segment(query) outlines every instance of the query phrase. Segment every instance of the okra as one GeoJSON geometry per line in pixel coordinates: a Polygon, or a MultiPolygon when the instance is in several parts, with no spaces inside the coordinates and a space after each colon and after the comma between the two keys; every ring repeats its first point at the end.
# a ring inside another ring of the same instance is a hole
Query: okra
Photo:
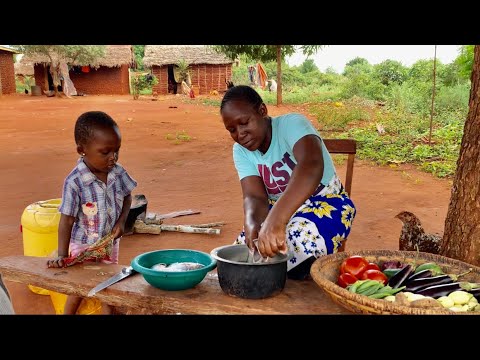
{"type": "Polygon", "coordinates": [[[376,284],[373,284],[368,287],[364,289],[360,292],[356,292],[361,295],[368,296],[373,294],[380,290],[380,289],[384,287],[385,286],[381,283],[375,280],[376,284]]]}
{"type": "Polygon", "coordinates": [[[370,280],[359,280],[354,283],[348,286],[347,285],[347,290],[353,293],[356,293],[358,287],[362,284],[370,280]]]}
{"type": "Polygon", "coordinates": [[[399,288],[393,289],[391,288],[387,290],[384,290],[387,286],[382,289],[381,289],[377,292],[373,294],[368,296],[369,297],[375,299],[380,299],[390,295],[393,295],[405,289],[405,286],[403,286],[399,288]]]}
{"type": "Polygon", "coordinates": [[[375,280],[368,279],[366,280],[356,288],[355,293],[361,293],[372,286],[379,284],[379,282],[375,280]]]}

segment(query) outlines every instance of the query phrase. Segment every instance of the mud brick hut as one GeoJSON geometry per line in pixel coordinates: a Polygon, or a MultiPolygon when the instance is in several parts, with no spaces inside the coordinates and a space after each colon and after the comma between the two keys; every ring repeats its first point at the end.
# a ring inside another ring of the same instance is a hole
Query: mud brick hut
{"type": "Polygon", "coordinates": [[[5,47],[0,46],[0,95],[5,94],[11,94],[16,92],[15,76],[14,67],[14,54],[18,54],[18,52],[12,49],[5,47]]]}
{"type": "MultiPolygon", "coordinates": [[[[102,58],[97,59],[95,63],[85,64],[69,64],[69,76],[79,94],[92,95],[126,95],[130,94],[129,74],[129,69],[134,63],[133,47],[130,45],[106,45],[105,54],[102,58]]],[[[34,64],[34,69],[35,83],[43,88],[41,90],[53,90],[53,80],[49,71],[50,61],[47,57],[41,56],[30,56],[24,60],[34,64]]]]}
{"type": "Polygon", "coordinates": [[[151,68],[152,73],[158,78],[158,84],[153,87],[153,91],[160,95],[181,92],[179,80],[176,75],[178,68],[177,64],[181,61],[185,61],[189,66],[189,71],[191,83],[196,95],[206,95],[215,90],[219,92],[226,91],[227,87],[226,81],[231,81],[232,73],[232,61],[224,55],[216,52],[206,46],[196,45],[146,45],[143,61],[145,67],[151,68]]]}

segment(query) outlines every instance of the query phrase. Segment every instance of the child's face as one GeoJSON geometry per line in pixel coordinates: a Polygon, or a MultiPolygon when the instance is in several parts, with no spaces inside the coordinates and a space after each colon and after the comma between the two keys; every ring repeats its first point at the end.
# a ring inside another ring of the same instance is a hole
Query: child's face
{"type": "Polygon", "coordinates": [[[95,129],[91,140],[86,144],[79,147],[79,152],[86,154],[83,156],[84,161],[93,173],[107,173],[112,170],[118,160],[118,156],[121,145],[121,136],[118,127],[112,128],[101,128],[95,129]]]}

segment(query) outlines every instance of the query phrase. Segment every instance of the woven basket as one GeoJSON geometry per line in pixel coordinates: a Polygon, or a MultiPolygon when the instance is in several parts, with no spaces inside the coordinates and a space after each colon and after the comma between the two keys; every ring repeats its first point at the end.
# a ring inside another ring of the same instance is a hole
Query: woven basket
{"type": "Polygon", "coordinates": [[[428,253],[411,251],[377,250],[365,250],[360,251],[336,253],[318,258],[313,264],[311,268],[311,275],[313,279],[331,298],[335,302],[341,306],[354,313],[374,314],[429,315],[451,315],[453,314],[480,315],[480,312],[456,312],[446,309],[429,308],[429,309],[400,305],[387,301],[379,299],[372,299],[366,296],[352,293],[336,284],[339,274],[340,265],[345,258],[354,255],[359,255],[364,257],[369,261],[379,263],[391,260],[412,263],[416,260],[416,265],[428,262],[434,262],[438,264],[446,274],[459,274],[472,268],[472,271],[461,278],[461,281],[480,282],[480,268],[457,260],[438,255],[428,253]]]}

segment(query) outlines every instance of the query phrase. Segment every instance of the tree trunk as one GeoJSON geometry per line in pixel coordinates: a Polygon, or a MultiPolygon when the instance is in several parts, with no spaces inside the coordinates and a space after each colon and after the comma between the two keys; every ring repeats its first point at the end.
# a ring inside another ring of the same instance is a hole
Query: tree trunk
{"type": "Polygon", "coordinates": [[[471,87],[469,103],[469,112],[465,123],[463,136],[452,189],[450,202],[445,223],[445,228],[442,246],[440,251],[442,255],[469,263],[480,267],[480,45],[475,45],[473,69],[471,79],[471,87]]]}
{"type": "Polygon", "coordinates": [[[282,75],[281,64],[282,60],[281,53],[281,45],[277,45],[277,106],[282,104],[282,75]]]}
{"type": "Polygon", "coordinates": [[[50,66],[50,72],[52,76],[53,83],[55,95],[58,97],[60,97],[60,95],[58,91],[58,86],[61,85],[60,80],[59,73],[60,63],[58,63],[54,66],[52,63],[50,66]]]}
{"type": "Polygon", "coordinates": [[[1,68],[0,71],[0,96],[4,95],[3,94],[2,86],[1,73],[1,68]]]}

